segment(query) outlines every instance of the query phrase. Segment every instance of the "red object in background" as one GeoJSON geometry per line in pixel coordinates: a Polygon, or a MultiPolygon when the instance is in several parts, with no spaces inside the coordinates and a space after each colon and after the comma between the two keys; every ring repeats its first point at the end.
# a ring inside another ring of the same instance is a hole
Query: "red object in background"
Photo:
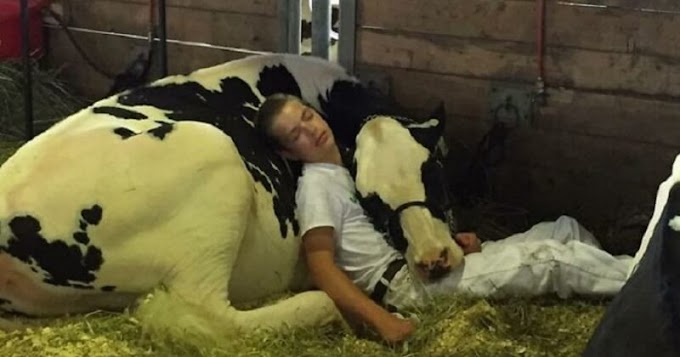
{"type": "MultiPolygon", "coordinates": [[[[21,31],[20,0],[0,0],[0,60],[17,58],[21,58],[21,31]]],[[[42,26],[41,9],[47,5],[48,0],[28,0],[29,14],[29,34],[30,52],[32,57],[39,57],[43,51],[43,33],[42,26]]]]}

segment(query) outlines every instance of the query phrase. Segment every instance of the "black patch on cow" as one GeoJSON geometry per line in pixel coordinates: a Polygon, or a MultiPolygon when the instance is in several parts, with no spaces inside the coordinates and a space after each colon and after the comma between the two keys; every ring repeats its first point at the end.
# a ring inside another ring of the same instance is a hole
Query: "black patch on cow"
{"type": "Polygon", "coordinates": [[[20,311],[19,311],[15,309],[6,307],[2,307],[2,310],[7,313],[15,316],[16,317],[29,318],[33,318],[37,317],[37,316],[20,311]]]}
{"type": "Polygon", "coordinates": [[[77,289],[86,290],[90,290],[94,289],[94,287],[90,285],[86,285],[82,284],[73,283],[69,285],[69,287],[77,289]]]}
{"type": "Polygon", "coordinates": [[[421,177],[425,190],[425,202],[426,206],[434,217],[441,220],[443,222],[447,222],[445,211],[452,206],[448,197],[448,190],[445,173],[442,162],[438,160],[432,155],[428,160],[421,165],[421,177]]]}
{"type": "Polygon", "coordinates": [[[121,119],[141,120],[149,118],[145,114],[128,109],[118,107],[104,106],[99,107],[95,107],[92,111],[96,114],[107,114],[121,119]]]}
{"type": "Polygon", "coordinates": [[[89,244],[90,240],[86,232],[75,232],[73,235],[74,240],[78,242],[79,243],[86,245],[89,244]]]}
{"type": "Polygon", "coordinates": [[[111,292],[115,291],[116,287],[114,286],[104,286],[99,290],[107,292],[111,292]]]}
{"type": "Polygon", "coordinates": [[[42,236],[40,232],[42,228],[38,219],[29,215],[13,217],[9,222],[11,234],[6,247],[0,248],[28,265],[36,264],[48,275],[42,280],[49,284],[63,286],[71,286],[75,284],[86,286],[95,280],[94,272],[98,270],[103,263],[102,251],[94,246],[88,246],[84,255],[79,245],[70,245],[62,240],[55,240],[49,241],[42,236]]]}
{"type": "Polygon", "coordinates": [[[120,136],[123,140],[125,140],[138,134],[131,130],[127,128],[123,127],[119,127],[112,130],[115,134],[120,136]]]}
{"type": "Polygon", "coordinates": [[[294,95],[299,98],[302,97],[300,88],[297,82],[291,73],[282,65],[276,65],[272,66],[266,67],[261,70],[259,79],[257,83],[257,88],[260,92],[262,96],[267,97],[276,93],[284,93],[294,95]]]}
{"type": "Polygon", "coordinates": [[[339,145],[350,148],[355,146],[355,140],[361,127],[368,116],[379,114],[392,116],[404,111],[399,106],[392,102],[386,97],[375,91],[371,90],[356,82],[343,80],[341,81],[336,81],[326,96],[319,95],[318,99],[325,118],[333,132],[336,141],[339,145]]]}
{"type": "Polygon", "coordinates": [[[680,234],[669,226],[669,221],[680,214],[680,183],[675,183],[671,189],[664,209],[650,239],[648,246],[636,270],[610,304],[589,342],[584,353],[584,357],[617,356],[643,357],[650,356],[680,356],[680,290],[680,234]]]}
{"type": "Polygon", "coordinates": [[[165,136],[171,132],[172,132],[174,128],[174,124],[160,121],[156,121],[159,125],[159,126],[148,131],[149,134],[161,140],[165,139],[165,136]]]}
{"type": "MultiPolygon", "coordinates": [[[[397,250],[403,253],[405,252],[408,244],[404,236],[400,225],[394,227],[390,227],[391,219],[395,211],[390,208],[377,194],[370,194],[364,198],[358,191],[355,191],[355,195],[368,217],[375,230],[381,233],[388,244],[397,250]]],[[[342,145],[340,149],[342,159],[344,166],[348,168],[353,179],[356,180],[357,168],[357,164],[354,158],[354,148],[349,148],[342,145]]]]}
{"type": "Polygon", "coordinates": [[[79,223],[79,227],[81,230],[85,230],[86,229],[88,225],[86,221],[82,220],[80,220],[79,223]]]}
{"type": "MultiPolygon", "coordinates": [[[[102,218],[103,210],[101,206],[95,204],[91,208],[87,209],[83,209],[81,212],[81,217],[88,223],[92,225],[98,225],[102,218]]],[[[85,229],[82,227],[81,225],[81,229],[85,229]]]]}
{"type": "MultiPolygon", "coordinates": [[[[294,197],[298,172],[290,172],[285,161],[266,144],[248,121],[252,122],[260,101],[249,85],[237,76],[222,79],[219,91],[210,90],[195,82],[138,88],[117,98],[120,103],[127,106],[150,105],[169,112],[166,118],[178,121],[189,120],[205,122],[214,125],[231,137],[254,180],[260,183],[268,191],[273,193],[273,209],[278,220],[282,237],[286,237],[289,223],[295,235],[299,233],[298,223],[295,217],[294,197]]],[[[299,96],[300,90],[292,75],[282,66],[273,66],[263,69],[257,85],[263,95],[283,92],[299,96]]]]}

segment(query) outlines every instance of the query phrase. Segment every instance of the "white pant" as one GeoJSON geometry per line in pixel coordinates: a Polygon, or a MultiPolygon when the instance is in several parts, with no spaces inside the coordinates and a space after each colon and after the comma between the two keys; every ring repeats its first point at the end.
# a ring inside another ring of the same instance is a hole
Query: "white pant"
{"type": "Polygon", "coordinates": [[[483,243],[481,252],[466,255],[463,264],[441,280],[424,284],[410,274],[406,267],[396,274],[385,296],[385,303],[400,307],[422,304],[428,297],[458,293],[482,297],[517,296],[532,296],[554,292],[563,299],[574,293],[584,295],[615,295],[625,283],[632,263],[632,257],[628,256],[615,257],[601,249],[595,238],[572,217],[562,216],[554,222],[544,222],[537,224],[524,233],[515,234],[503,240],[483,243]]]}

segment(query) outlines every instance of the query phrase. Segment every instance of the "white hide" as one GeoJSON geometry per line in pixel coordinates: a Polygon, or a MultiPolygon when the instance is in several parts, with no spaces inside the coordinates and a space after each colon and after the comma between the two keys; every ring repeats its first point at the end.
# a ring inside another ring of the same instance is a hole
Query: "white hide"
{"type": "MultiPolygon", "coordinates": [[[[680,155],[678,155],[675,160],[673,165],[671,174],[668,179],[660,184],[657,194],[654,211],[652,217],[644,234],[642,240],[640,247],[634,257],[634,262],[629,273],[629,277],[633,274],[646,251],[647,247],[662,214],[667,202],[670,190],[673,186],[675,184],[680,181],[680,155]]],[[[670,222],[665,222],[664,224],[674,225],[673,220],[670,222]]]]}
{"type": "MultiPolygon", "coordinates": [[[[375,193],[394,210],[405,202],[425,201],[425,189],[421,175],[421,167],[430,155],[429,150],[416,141],[402,124],[390,117],[376,117],[365,124],[357,137],[355,157],[357,161],[356,187],[363,197],[375,193]]],[[[409,245],[406,256],[411,266],[437,260],[444,249],[448,251],[448,261],[452,269],[463,261],[463,252],[451,237],[448,224],[435,218],[425,207],[416,206],[404,210],[401,215],[401,225],[409,245]]],[[[432,120],[425,122],[422,126],[432,125],[432,120]]]]}

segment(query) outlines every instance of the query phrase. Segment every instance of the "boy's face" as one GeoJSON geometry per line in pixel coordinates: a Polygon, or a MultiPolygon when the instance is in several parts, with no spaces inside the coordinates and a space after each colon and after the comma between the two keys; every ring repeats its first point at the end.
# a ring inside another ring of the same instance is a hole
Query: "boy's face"
{"type": "Polygon", "coordinates": [[[297,101],[292,100],[285,104],[280,112],[274,119],[272,125],[272,133],[274,137],[280,144],[282,148],[281,153],[285,156],[291,159],[312,163],[319,162],[326,162],[336,148],[333,134],[326,122],[315,110],[297,101]]]}

